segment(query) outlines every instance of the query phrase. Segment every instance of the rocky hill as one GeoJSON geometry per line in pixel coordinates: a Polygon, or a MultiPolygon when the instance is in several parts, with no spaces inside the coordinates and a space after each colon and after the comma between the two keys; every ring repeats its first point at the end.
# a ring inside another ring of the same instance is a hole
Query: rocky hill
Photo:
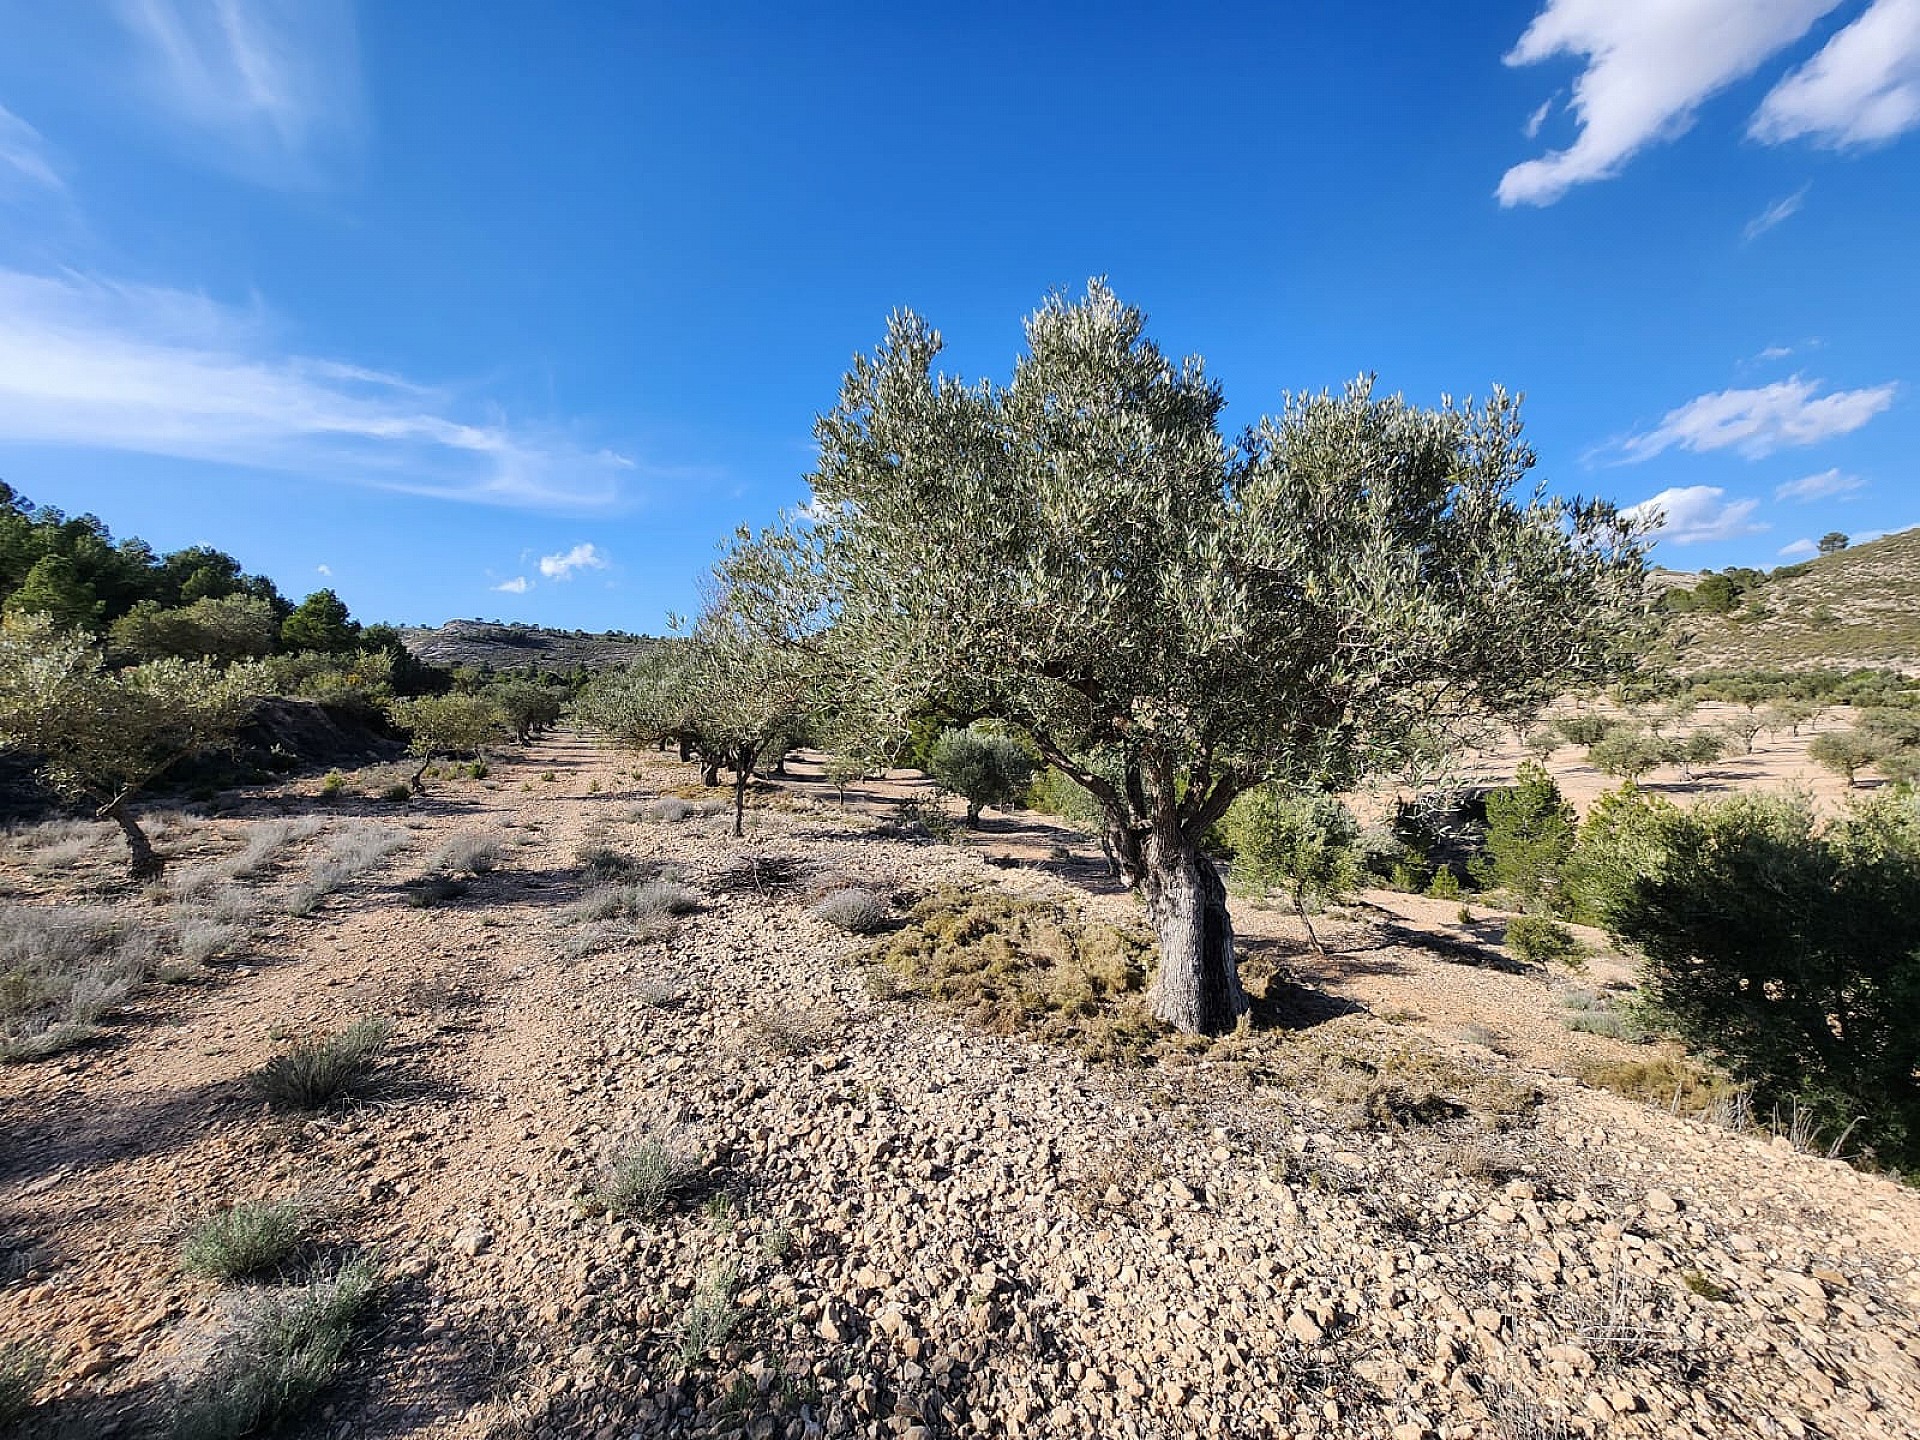
{"type": "Polygon", "coordinates": [[[656,642],[651,638],[617,631],[597,633],[556,630],[531,625],[460,619],[449,621],[437,628],[415,627],[401,632],[409,651],[421,661],[444,666],[464,664],[502,670],[532,668],[544,671],[569,672],[578,668],[603,669],[629,665],[656,642]]]}
{"type": "Polygon", "coordinates": [[[1688,670],[1759,667],[1799,669],[1821,667],[1882,667],[1920,674],[1920,528],[1913,528],[1794,567],[1741,597],[1741,605],[1728,615],[1695,612],[1675,618],[1672,634],[1681,665],[1688,670]]]}

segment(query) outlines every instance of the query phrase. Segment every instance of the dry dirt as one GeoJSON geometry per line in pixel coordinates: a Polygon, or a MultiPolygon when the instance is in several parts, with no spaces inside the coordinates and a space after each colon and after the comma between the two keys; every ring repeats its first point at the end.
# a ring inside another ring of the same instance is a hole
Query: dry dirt
{"type": "MultiPolygon", "coordinates": [[[[1495,932],[1404,896],[1328,918],[1328,957],[1311,956],[1286,916],[1244,909],[1239,925],[1296,996],[1290,1029],[1257,1039],[1267,1056],[1371,1055],[1382,1072],[1450,1065],[1541,1096],[1538,1106],[1370,1126],[1329,1095],[1277,1083],[1228,1042],[1180,1069],[1114,1070],[1018,1038],[983,1034],[871,982],[854,940],[812,916],[811,896],[853,878],[900,902],[945,882],[1063,898],[1093,914],[1129,915],[1086,842],[1018,816],[957,847],[876,836],[871,792],[843,810],[807,768],[751,811],[744,841],[716,814],[671,824],[637,818],[639,803],[693,779],[690,768],[563,734],[397,812],[354,801],[329,823],[403,823],[412,843],[299,919],[263,913],[249,948],[185,985],[151,988],[91,1046],[0,1074],[0,1337],[44,1344],[53,1364],[25,1434],[164,1434],[173,1392],[202,1366],[233,1299],[179,1267],[181,1227],[237,1199],[314,1196],[328,1248],[375,1247],[388,1280],[371,1330],[303,1436],[989,1435],[996,1436],[1920,1436],[1920,1193],[1788,1146],[1645,1107],[1567,1079],[1583,1059],[1635,1050],[1561,1025],[1566,978],[1496,967],[1495,932]],[[303,1121],[263,1109],[245,1082],[293,1034],[370,1015],[396,1021],[385,1090],[371,1102],[303,1121]],[[562,911],[587,888],[583,844],[677,865],[703,898],[671,938],[580,953],[562,911]],[[623,1139],[666,1134],[703,1163],[702,1193],[655,1221],[610,1219],[579,1202],[623,1139]],[[501,867],[451,904],[411,909],[399,888],[447,838],[478,829],[509,837],[501,867]],[[695,1290],[730,1266],[729,1334],[680,1355],[695,1290]]],[[[59,877],[9,859],[0,873],[14,900],[51,900],[80,884],[130,908],[159,904],[114,890],[96,858],[59,877]]],[[[249,820],[237,815],[183,832],[184,863],[234,849],[249,820]]],[[[254,798],[252,814],[328,812],[308,784],[254,798]]],[[[268,897],[297,884],[306,855],[291,853],[251,884],[268,897]]]]}

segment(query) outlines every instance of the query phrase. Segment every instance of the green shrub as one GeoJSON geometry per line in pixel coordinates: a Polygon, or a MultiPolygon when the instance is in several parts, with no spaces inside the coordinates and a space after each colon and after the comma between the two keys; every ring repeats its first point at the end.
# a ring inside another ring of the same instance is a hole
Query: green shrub
{"type": "Polygon", "coordinates": [[[1485,796],[1487,826],[1484,854],[1477,858],[1473,871],[1482,885],[1505,889],[1528,910],[1548,901],[1559,884],[1561,871],[1573,850],[1576,834],[1575,813],[1545,769],[1534,762],[1521,764],[1514,785],[1491,791],[1485,796]]]}
{"type": "Polygon", "coordinates": [[[182,1262],[189,1271],[221,1280],[234,1280],[256,1275],[277,1267],[298,1249],[304,1237],[307,1216],[302,1206],[290,1201],[246,1202],[218,1212],[193,1227],[182,1246],[182,1262]]]}
{"type": "Polygon", "coordinates": [[[1920,801],[1898,796],[1863,805],[1823,828],[1806,796],[1743,796],[1649,814],[1640,863],[1602,891],[1601,906],[1608,928],[1643,951],[1649,1007],[1663,1025],[1753,1089],[1756,1106],[1796,1104],[1837,1132],[1858,1120],[1856,1135],[1897,1167],[1920,1166],[1920,838],[1920,801]]]}
{"type": "Polygon", "coordinates": [[[1436,868],[1426,889],[1426,894],[1432,898],[1448,900],[1459,900],[1464,893],[1458,877],[1450,866],[1442,865],[1436,868]]]}
{"type": "Polygon", "coordinates": [[[1553,722],[1553,726],[1568,742],[1589,749],[1601,740],[1618,725],[1617,721],[1593,713],[1583,713],[1561,718],[1553,722]]]}
{"type": "Polygon", "coordinates": [[[931,774],[942,786],[966,799],[967,825],[977,825],[983,807],[1005,808],[1025,795],[1033,777],[1034,764],[1030,756],[1011,738],[974,728],[947,730],[933,747],[931,774]]]}
{"type": "Polygon", "coordinates": [[[1358,887],[1364,869],[1357,822],[1340,800],[1326,794],[1293,792],[1271,783],[1241,795],[1230,809],[1222,827],[1234,854],[1228,877],[1235,890],[1257,896],[1277,890],[1287,894],[1316,951],[1322,948],[1309,919],[1309,908],[1344,897],[1358,887]]]}
{"type": "Polygon", "coordinates": [[[34,1395],[46,1373],[47,1357],[42,1348],[23,1342],[0,1342],[0,1427],[8,1427],[24,1416],[32,1406],[34,1395]]]}
{"type": "Polygon", "coordinates": [[[335,1102],[368,1093],[376,1080],[378,1058],[391,1034],[391,1023],[384,1020],[364,1019],[337,1033],[302,1040],[269,1062],[254,1077],[255,1092],[272,1105],[315,1111],[335,1102]]]}
{"type": "Polygon", "coordinates": [[[1545,966],[1556,963],[1568,965],[1584,961],[1584,948],[1568,928],[1546,916],[1516,915],[1508,922],[1505,938],[1507,947],[1514,957],[1524,963],[1545,966]]]}
{"type": "Polygon", "coordinates": [[[388,804],[407,804],[413,797],[413,790],[411,785],[405,782],[399,782],[386,787],[381,793],[379,798],[388,804]]]}
{"type": "Polygon", "coordinates": [[[348,786],[347,777],[338,770],[332,770],[324,777],[319,790],[320,797],[324,799],[337,799],[346,793],[348,786]]]}

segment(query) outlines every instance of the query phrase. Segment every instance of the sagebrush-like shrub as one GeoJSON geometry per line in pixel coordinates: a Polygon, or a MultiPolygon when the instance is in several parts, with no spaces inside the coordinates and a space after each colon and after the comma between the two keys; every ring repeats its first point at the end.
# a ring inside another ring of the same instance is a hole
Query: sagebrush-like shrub
{"type": "Polygon", "coordinates": [[[871,892],[864,889],[851,887],[830,893],[811,908],[816,917],[837,928],[858,935],[871,935],[885,929],[892,919],[889,907],[871,892]]]}
{"type": "Polygon", "coordinates": [[[259,1274],[279,1266],[300,1247],[305,1234],[306,1212],[296,1202],[284,1201],[244,1202],[211,1215],[193,1227],[182,1245],[182,1263],[192,1272],[223,1280],[235,1280],[259,1274]]]}
{"type": "Polygon", "coordinates": [[[608,1213],[643,1220],[655,1219],[686,1195],[699,1173],[698,1163],[679,1147],[651,1137],[612,1155],[591,1198],[608,1213]]]}

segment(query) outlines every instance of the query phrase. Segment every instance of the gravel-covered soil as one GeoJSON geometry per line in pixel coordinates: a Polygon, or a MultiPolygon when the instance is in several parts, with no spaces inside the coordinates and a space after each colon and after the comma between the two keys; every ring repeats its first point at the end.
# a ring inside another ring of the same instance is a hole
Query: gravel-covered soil
{"type": "MultiPolygon", "coordinates": [[[[1273,910],[1239,917],[1290,1025],[1149,1068],[1113,1068],[1021,1037],[975,1031],[859,961],[868,944],[811,914],[821,893],[857,881],[900,907],[941,885],[996,887],[1126,921],[1134,902],[1100,884],[1095,851],[995,865],[1005,850],[880,838],[871,815],[805,781],[760,800],[740,841],[719,814],[637,819],[643,803],[694,778],[689,768],[563,735],[399,811],[353,801],[246,882],[263,899],[253,941],[183,985],[150,988],[91,1045],[0,1074],[0,1336],[46,1346],[51,1368],[23,1434],[166,1434],[176,1391],[203,1367],[237,1303],[233,1290],[182,1273],[179,1238],[193,1219],[240,1200],[304,1196],[314,1218],[310,1265],[373,1247],[387,1279],[381,1304],[345,1372],[295,1434],[347,1437],[912,1436],[1902,1436],[1920,1434],[1920,1193],[1771,1141],[1646,1108],[1567,1078],[1583,1058],[1634,1053],[1622,1042],[1564,1031],[1560,979],[1468,963],[1474,947],[1420,948],[1445,914],[1356,908],[1329,922],[1323,959],[1273,910]],[[294,1037],[371,1015],[396,1023],[375,1098],[308,1119],[268,1110],[246,1079],[294,1037]],[[636,940],[613,922],[567,918],[594,883],[582,855],[609,846],[647,878],[672,865],[701,908],[636,940]],[[410,843],[295,918],[277,910],[337,830],[403,824],[410,843]],[[652,1139],[690,1168],[658,1214],[611,1215],[589,1197],[614,1160],[652,1139]],[[1384,1083],[1437,1068],[1539,1103],[1400,1110],[1355,1098],[1356,1056],[1384,1083]],[[505,837],[499,865],[441,904],[416,908],[404,887],[447,840],[477,830],[505,837]],[[1330,1055],[1346,1089],[1302,1083],[1330,1055]]],[[[10,854],[0,869],[11,903],[50,903],[72,891],[164,918],[167,902],[116,891],[99,848],[60,872],[10,854]]],[[[235,851],[249,819],[183,828],[176,869],[235,851]]],[[[308,784],[255,800],[256,813],[332,814],[308,784]]]]}

